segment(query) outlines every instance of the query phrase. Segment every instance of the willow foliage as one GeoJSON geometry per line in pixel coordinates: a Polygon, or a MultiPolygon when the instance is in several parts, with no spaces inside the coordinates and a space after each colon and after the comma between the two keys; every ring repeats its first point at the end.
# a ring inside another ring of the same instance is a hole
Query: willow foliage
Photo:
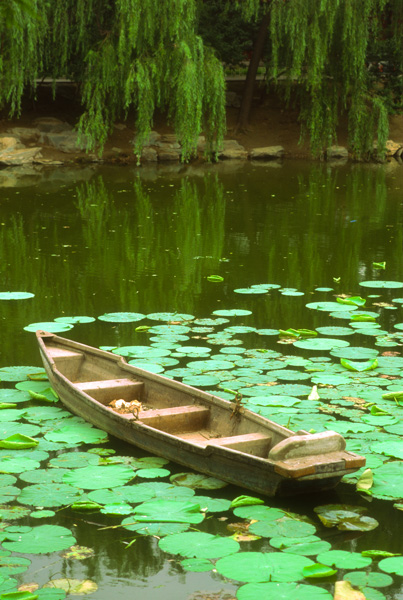
{"type": "Polygon", "coordinates": [[[12,114],[20,112],[22,94],[28,83],[34,88],[38,77],[69,78],[78,83],[84,109],[79,125],[80,132],[87,137],[91,148],[97,147],[101,150],[116,119],[134,109],[137,134],[135,151],[139,153],[151,130],[155,112],[158,108],[167,113],[182,145],[184,157],[190,156],[197,144],[198,135],[203,131],[211,148],[221,141],[225,128],[225,88],[223,68],[211,49],[205,48],[201,38],[196,33],[196,0],[68,0],[48,1],[44,0],[3,0],[0,4],[0,105],[9,105],[12,114]]]}
{"type": "MultiPolygon", "coordinates": [[[[184,157],[192,156],[200,132],[204,132],[211,147],[220,143],[225,131],[225,92],[224,71],[212,48],[203,43],[202,35],[197,34],[197,7],[199,0],[0,0],[0,107],[7,106],[12,114],[19,114],[23,92],[29,87],[35,92],[36,83],[41,77],[68,78],[76,82],[83,106],[79,126],[81,134],[87,136],[90,147],[102,149],[115,120],[129,113],[135,115],[136,137],[135,152],[139,153],[151,130],[155,113],[159,109],[167,114],[182,144],[184,157]]],[[[375,136],[381,149],[388,135],[388,116],[401,92],[402,79],[395,78],[396,87],[392,92],[379,82],[368,67],[372,50],[380,56],[388,44],[387,54],[401,74],[402,56],[403,0],[231,0],[231,7],[237,7],[244,18],[258,22],[264,12],[270,11],[268,63],[271,81],[277,81],[286,98],[296,101],[301,109],[301,121],[316,153],[334,141],[338,119],[343,112],[348,113],[351,148],[361,157],[370,148],[375,136]],[[280,73],[286,77],[279,82],[280,73]]],[[[217,5],[225,5],[228,0],[217,0],[217,5]]]]}
{"type": "MultiPolygon", "coordinates": [[[[268,59],[270,75],[275,81],[280,72],[287,79],[278,86],[285,94],[286,98],[296,100],[300,107],[303,132],[308,134],[313,152],[317,153],[335,141],[337,124],[341,114],[346,113],[348,117],[350,146],[357,156],[361,157],[372,148],[373,140],[377,138],[380,152],[384,146],[388,136],[388,114],[393,110],[392,104],[402,98],[402,82],[400,70],[400,91],[396,89],[394,98],[384,90],[385,86],[370,70],[370,56],[374,46],[392,42],[392,48],[388,58],[400,56],[400,69],[403,28],[403,4],[401,0],[303,0],[273,0],[265,6],[271,12],[270,31],[271,54],[268,59]]],[[[258,0],[247,0],[251,3],[258,0]]]]}

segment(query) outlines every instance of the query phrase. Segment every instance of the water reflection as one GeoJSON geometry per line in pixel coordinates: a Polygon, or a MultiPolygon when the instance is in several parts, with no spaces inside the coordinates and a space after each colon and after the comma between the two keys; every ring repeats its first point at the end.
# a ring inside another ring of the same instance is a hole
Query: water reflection
{"type": "MultiPolygon", "coordinates": [[[[386,279],[399,279],[403,270],[403,240],[401,191],[398,181],[382,166],[357,166],[332,169],[325,165],[310,166],[294,163],[280,169],[246,166],[235,174],[207,172],[196,177],[157,171],[154,180],[138,172],[105,169],[86,181],[49,186],[46,192],[41,188],[8,189],[2,200],[2,216],[0,230],[0,273],[2,290],[32,291],[36,296],[31,301],[2,302],[0,308],[3,336],[1,363],[26,362],[26,352],[33,352],[32,339],[21,329],[29,323],[47,321],[63,315],[99,315],[105,312],[128,311],[148,313],[158,311],[178,311],[205,316],[218,307],[253,307],[254,323],[259,327],[307,327],[315,325],[320,316],[308,314],[305,305],[315,287],[326,285],[344,292],[359,292],[358,280],[380,277],[372,262],[387,261],[386,279]],[[300,289],[305,296],[291,297],[272,294],[259,298],[234,294],[233,289],[264,281],[300,289]],[[206,278],[211,274],[219,274],[225,278],[222,284],[209,283],[206,278]]],[[[124,335],[117,327],[112,334],[120,339],[101,340],[93,328],[89,334],[88,342],[118,343],[124,335]]],[[[126,327],[127,337],[133,337],[134,328],[126,327]]]]}

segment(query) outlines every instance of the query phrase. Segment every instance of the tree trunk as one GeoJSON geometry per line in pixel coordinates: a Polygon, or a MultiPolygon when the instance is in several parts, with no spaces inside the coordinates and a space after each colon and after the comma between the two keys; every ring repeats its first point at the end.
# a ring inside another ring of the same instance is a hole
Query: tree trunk
{"type": "Polygon", "coordinates": [[[268,28],[270,21],[270,12],[267,12],[263,17],[261,22],[253,48],[251,60],[250,60],[245,82],[238,119],[237,130],[243,130],[247,129],[249,123],[249,119],[252,103],[257,72],[262,55],[266,39],[268,28]]]}

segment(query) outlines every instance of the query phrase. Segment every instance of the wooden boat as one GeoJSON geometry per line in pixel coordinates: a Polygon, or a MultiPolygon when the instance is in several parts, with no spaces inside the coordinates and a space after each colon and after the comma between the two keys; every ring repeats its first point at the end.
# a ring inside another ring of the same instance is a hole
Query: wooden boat
{"type": "Polygon", "coordinates": [[[94,348],[38,330],[37,337],[43,362],[51,384],[67,408],[99,428],[129,443],[195,470],[266,495],[304,493],[333,488],[344,475],[355,471],[365,464],[365,458],[345,450],[345,440],[340,434],[330,431],[312,434],[302,430],[296,433],[267,419],[241,407],[236,401],[232,403],[210,394],[128,364],[121,356],[94,348]],[[121,399],[138,409],[122,415],[111,406],[121,399]]]}

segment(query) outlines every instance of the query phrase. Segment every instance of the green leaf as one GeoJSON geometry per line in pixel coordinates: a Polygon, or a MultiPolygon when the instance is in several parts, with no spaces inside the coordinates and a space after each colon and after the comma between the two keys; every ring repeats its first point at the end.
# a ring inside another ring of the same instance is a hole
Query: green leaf
{"type": "Polygon", "coordinates": [[[207,280],[211,282],[220,282],[224,281],[224,278],[222,276],[216,275],[209,275],[211,276],[207,276],[207,280]]]}
{"type": "Polygon", "coordinates": [[[36,527],[25,533],[8,534],[8,540],[3,542],[3,546],[13,552],[17,552],[27,554],[43,554],[60,551],[68,548],[76,542],[70,531],[64,527],[53,525],[44,525],[36,527]]]}
{"type": "Polygon", "coordinates": [[[376,269],[380,269],[385,270],[386,268],[386,261],[382,261],[384,262],[374,262],[372,263],[372,267],[376,269]]]}
{"type": "Polygon", "coordinates": [[[240,548],[239,543],[232,539],[201,532],[187,532],[183,533],[170,535],[160,540],[158,544],[161,549],[172,554],[179,554],[186,557],[203,558],[217,558],[229,555],[238,552],[240,548]]]}
{"type": "Polygon", "coordinates": [[[193,489],[220,489],[226,486],[227,483],[212,477],[206,475],[195,473],[178,473],[171,476],[170,480],[174,485],[189,487],[193,489]]]}
{"type": "Polygon", "coordinates": [[[340,362],[342,366],[351,371],[355,371],[360,372],[372,370],[378,366],[378,362],[377,358],[372,359],[365,361],[351,361],[347,359],[341,358],[340,362]]]}
{"type": "Polygon", "coordinates": [[[235,508],[243,506],[256,505],[264,504],[264,501],[261,499],[245,495],[243,495],[236,497],[231,503],[231,508],[235,508]]]}
{"type": "Polygon", "coordinates": [[[187,571],[198,572],[205,572],[213,570],[214,566],[212,562],[208,559],[194,558],[186,559],[180,562],[183,569],[187,571]]]}
{"type": "Polygon", "coordinates": [[[337,573],[337,570],[332,569],[325,565],[318,563],[316,563],[303,568],[303,576],[306,578],[322,578],[331,577],[337,573]]]}
{"type": "Polygon", "coordinates": [[[390,558],[386,558],[382,560],[378,563],[378,567],[383,571],[387,573],[397,574],[398,575],[403,576],[403,557],[392,557],[390,558]]]}
{"type": "Polygon", "coordinates": [[[133,512],[137,521],[144,522],[164,522],[191,523],[196,524],[200,523],[204,520],[204,516],[200,511],[200,505],[190,501],[160,500],[156,499],[142,504],[134,508],[133,512]]]}
{"type": "Polygon", "coordinates": [[[256,600],[259,598],[278,600],[333,600],[333,596],[326,590],[318,586],[314,586],[294,583],[283,583],[270,582],[266,583],[251,583],[241,586],[238,590],[236,595],[238,600],[256,600]]]}
{"type": "Polygon", "coordinates": [[[361,571],[355,571],[344,575],[343,579],[350,582],[351,584],[360,588],[369,586],[372,587],[386,587],[392,584],[394,580],[390,576],[383,573],[372,572],[368,573],[361,571]]]}
{"type": "Polygon", "coordinates": [[[90,465],[86,467],[71,470],[63,476],[63,481],[67,484],[75,486],[79,488],[94,490],[104,488],[113,488],[123,485],[135,477],[134,470],[125,465],[95,466],[90,465]]]}
{"type": "Polygon", "coordinates": [[[142,320],[145,316],[144,314],[127,312],[118,312],[114,313],[105,313],[97,318],[102,321],[118,323],[135,322],[142,320]]]}
{"type": "Polygon", "coordinates": [[[12,435],[7,438],[0,441],[0,448],[20,449],[36,447],[39,443],[39,441],[25,435],[19,433],[12,435]]]}
{"type": "Polygon", "coordinates": [[[373,485],[373,475],[372,470],[368,468],[363,471],[358,480],[356,486],[356,490],[359,491],[367,491],[371,489],[373,485]]]}
{"type": "Polygon", "coordinates": [[[28,299],[34,297],[34,293],[24,292],[0,292],[0,300],[15,300],[28,299]]]}
{"type": "Polygon", "coordinates": [[[345,298],[337,297],[336,300],[339,304],[346,305],[351,305],[361,307],[365,305],[366,301],[367,300],[359,296],[353,296],[345,298]]]}
{"type": "Polygon", "coordinates": [[[359,553],[340,550],[331,550],[327,552],[319,554],[317,557],[318,562],[322,563],[329,566],[344,569],[357,569],[366,567],[371,564],[372,561],[370,557],[364,557],[359,553]]]}
{"type": "Polygon", "coordinates": [[[65,484],[59,483],[50,483],[46,484],[40,484],[25,486],[18,498],[18,503],[35,506],[48,507],[52,507],[65,506],[70,504],[77,500],[81,495],[81,490],[65,484]]]}
{"type": "Polygon", "coordinates": [[[303,578],[303,569],[315,563],[305,556],[292,555],[274,552],[270,553],[250,552],[240,552],[223,558],[217,561],[216,566],[217,571],[225,577],[244,582],[288,582],[297,581],[303,578]]]}

